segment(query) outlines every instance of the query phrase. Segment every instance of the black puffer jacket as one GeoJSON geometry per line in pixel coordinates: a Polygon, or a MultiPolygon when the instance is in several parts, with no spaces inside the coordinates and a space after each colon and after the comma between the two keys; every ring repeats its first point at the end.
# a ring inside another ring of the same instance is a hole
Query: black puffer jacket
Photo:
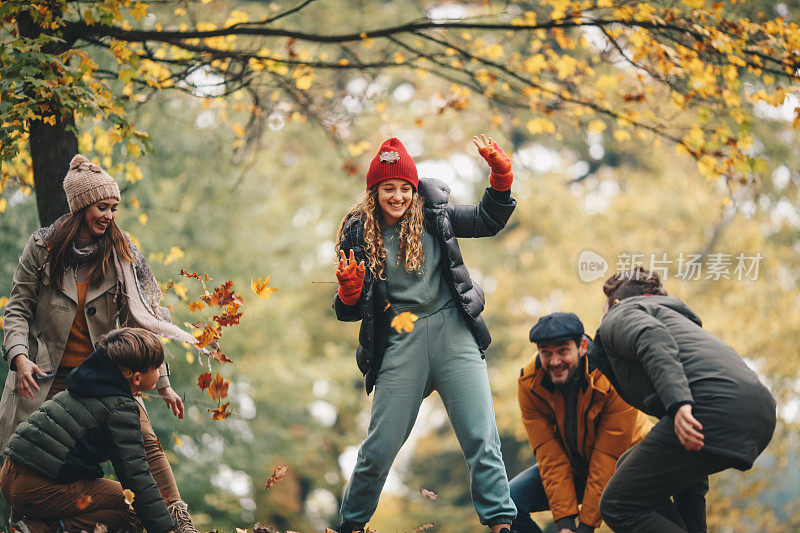
{"type": "MultiPolygon", "coordinates": [[[[450,191],[446,184],[436,179],[424,178],[419,181],[419,193],[424,200],[425,227],[441,246],[443,272],[462,313],[482,352],[489,346],[491,339],[487,326],[480,315],[484,308],[484,295],[482,290],[470,277],[461,254],[457,237],[484,237],[496,235],[506,224],[516,206],[516,201],[505,193],[501,193],[487,188],[479,205],[454,205],[448,202],[450,191]]],[[[344,321],[362,321],[356,358],[359,369],[366,377],[365,387],[368,394],[372,391],[380,369],[386,345],[388,326],[393,316],[393,311],[385,309],[388,302],[388,285],[386,281],[377,279],[367,270],[359,302],[351,306],[346,305],[336,296],[334,300],[334,307],[338,319],[344,321]]],[[[353,249],[357,261],[366,260],[363,233],[363,221],[355,216],[345,222],[341,246],[348,256],[353,249]]]]}
{"type": "MultiPolygon", "coordinates": [[[[693,414],[703,426],[704,446],[701,453],[708,452],[728,457],[737,469],[748,470],[771,439],[776,423],[776,403],[768,389],[762,384],[757,375],[732,348],[703,329],[701,319],[681,300],[666,296],[640,296],[627,298],[612,307],[603,319],[594,343],[602,344],[616,382],[617,390],[626,402],[646,413],[662,419],[653,430],[653,437],[679,447],[672,416],[681,404],[693,404],[693,414]]],[[[599,346],[592,349],[597,356],[599,346]]]]}
{"type": "Polygon", "coordinates": [[[115,364],[100,347],[67,377],[67,389],[46,402],[24,422],[20,424],[7,443],[4,453],[16,463],[57,482],[68,483],[83,479],[93,479],[104,476],[100,464],[110,459],[121,485],[134,493],[133,507],[143,526],[151,533],[167,532],[175,528],[164,501],[151,475],[145,455],[139,419],[139,408],[131,393],[130,387],[115,364]]]}

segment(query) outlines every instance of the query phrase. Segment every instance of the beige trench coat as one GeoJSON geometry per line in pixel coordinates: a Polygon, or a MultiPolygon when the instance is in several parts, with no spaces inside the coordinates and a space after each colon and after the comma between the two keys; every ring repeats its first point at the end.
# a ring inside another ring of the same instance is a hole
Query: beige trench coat
{"type": "MultiPolygon", "coordinates": [[[[11,294],[5,308],[3,358],[11,365],[0,400],[0,451],[20,423],[24,420],[44,402],[53,380],[51,376],[37,381],[40,389],[31,399],[22,398],[19,394],[17,375],[12,362],[17,355],[23,354],[36,363],[43,372],[49,374],[58,369],[77,310],[77,291],[74,268],[67,269],[63,278],[63,292],[50,278],[50,265],[47,261],[47,249],[41,234],[36,230],[26,245],[13,279],[11,294]]],[[[93,344],[103,335],[117,326],[115,300],[117,275],[112,267],[99,285],[88,287],[84,307],[90,338],[93,344]]],[[[156,388],[160,389],[169,385],[167,366],[162,366],[156,388]]]]}

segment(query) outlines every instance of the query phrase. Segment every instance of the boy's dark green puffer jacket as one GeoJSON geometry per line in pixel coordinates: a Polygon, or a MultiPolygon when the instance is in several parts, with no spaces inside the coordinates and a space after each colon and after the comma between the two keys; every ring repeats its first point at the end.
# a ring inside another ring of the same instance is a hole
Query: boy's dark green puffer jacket
{"type": "Polygon", "coordinates": [[[102,463],[110,459],[117,477],[124,488],[134,492],[133,507],[145,528],[152,533],[168,532],[175,527],[153,478],[146,460],[139,419],[139,408],[132,395],[129,385],[116,365],[102,348],[98,348],[86,361],[67,376],[67,389],[46,402],[24,422],[20,424],[6,446],[4,453],[16,463],[53,480],[67,484],[82,479],[93,479],[103,476],[102,463]]]}

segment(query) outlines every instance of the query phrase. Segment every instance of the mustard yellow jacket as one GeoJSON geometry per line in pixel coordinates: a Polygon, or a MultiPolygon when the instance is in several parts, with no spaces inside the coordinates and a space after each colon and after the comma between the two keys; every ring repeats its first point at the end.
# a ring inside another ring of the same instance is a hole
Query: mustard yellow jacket
{"type": "Polygon", "coordinates": [[[570,450],[565,440],[565,399],[546,374],[537,354],[523,370],[518,381],[518,396],[523,422],[533,449],[554,520],[577,514],[580,521],[594,528],[600,525],[599,501],[604,487],[614,472],[617,460],[623,452],[641,440],[653,426],[645,415],[624,402],[604,375],[597,369],[590,369],[586,355],[580,361],[582,376],[577,406],[577,450],[570,450]],[[577,454],[584,458],[589,466],[585,491],[579,512],[573,477],[573,463],[571,459],[577,454]]]}

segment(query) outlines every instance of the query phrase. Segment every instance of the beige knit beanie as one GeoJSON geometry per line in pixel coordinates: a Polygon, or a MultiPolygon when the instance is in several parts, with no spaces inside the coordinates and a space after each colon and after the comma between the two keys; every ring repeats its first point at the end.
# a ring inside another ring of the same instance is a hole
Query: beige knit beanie
{"type": "Polygon", "coordinates": [[[63,187],[66,194],[71,214],[98,201],[109,198],[121,199],[119,188],[115,180],[100,167],[92,163],[83,155],[77,154],[71,160],[69,169],[63,183],[63,187]]]}

